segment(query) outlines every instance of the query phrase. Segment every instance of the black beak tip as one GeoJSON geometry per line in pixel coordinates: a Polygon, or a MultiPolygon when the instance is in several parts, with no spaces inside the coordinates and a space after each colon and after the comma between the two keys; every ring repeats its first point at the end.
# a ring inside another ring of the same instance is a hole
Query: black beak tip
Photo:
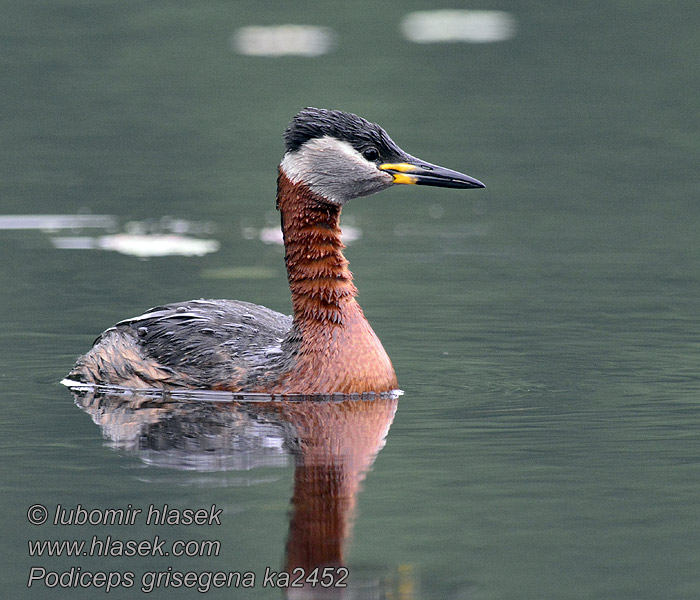
{"type": "Polygon", "coordinates": [[[466,185],[465,186],[466,189],[475,189],[486,188],[486,185],[480,181],[476,179],[472,178],[470,178],[471,181],[466,185]]]}
{"type": "Polygon", "coordinates": [[[446,168],[419,161],[416,165],[425,169],[417,172],[411,172],[415,177],[415,182],[419,185],[426,185],[462,189],[477,189],[486,187],[484,183],[466,174],[446,168]]]}
{"type": "Polygon", "coordinates": [[[476,179],[461,173],[453,172],[441,173],[427,176],[418,176],[415,183],[419,185],[424,185],[438,187],[443,187],[457,189],[478,189],[486,187],[484,183],[476,179]]]}

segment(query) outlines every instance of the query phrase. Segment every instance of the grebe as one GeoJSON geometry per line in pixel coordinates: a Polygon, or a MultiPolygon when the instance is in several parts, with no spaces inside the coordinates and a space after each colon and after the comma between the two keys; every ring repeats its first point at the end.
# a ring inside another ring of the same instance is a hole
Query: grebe
{"type": "Polygon", "coordinates": [[[357,292],[343,252],[339,219],[342,206],[350,199],[369,195],[397,183],[468,189],[485,187],[481,182],[461,173],[425,162],[402,151],[381,127],[351,113],[305,107],[293,119],[284,133],[285,153],[278,172],[277,207],[280,212],[293,313],[291,317],[251,303],[228,300],[195,300],[158,306],[137,317],[122,321],[100,335],[89,352],[79,359],[68,377],[68,383],[159,388],[196,388],[277,394],[306,394],[388,392],[398,387],[393,365],[355,299],[357,292]]]}

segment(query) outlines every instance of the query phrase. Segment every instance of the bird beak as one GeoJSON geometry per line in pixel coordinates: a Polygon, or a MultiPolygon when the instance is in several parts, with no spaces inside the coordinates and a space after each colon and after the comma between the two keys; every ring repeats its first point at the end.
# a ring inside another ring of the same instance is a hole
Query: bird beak
{"type": "Polygon", "coordinates": [[[392,175],[394,184],[409,184],[466,189],[484,188],[486,186],[476,179],[456,171],[428,163],[419,159],[408,156],[406,162],[396,163],[386,163],[378,165],[379,169],[392,175]]]}

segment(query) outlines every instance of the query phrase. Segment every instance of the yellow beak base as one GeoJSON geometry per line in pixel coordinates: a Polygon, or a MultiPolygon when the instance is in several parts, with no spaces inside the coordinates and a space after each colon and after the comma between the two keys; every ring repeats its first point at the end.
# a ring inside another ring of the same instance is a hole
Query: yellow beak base
{"type": "Polygon", "coordinates": [[[395,184],[416,184],[417,178],[406,173],[409,172],[416,171],[417,167],[408,163],[385,163],[378,166],[378,168],[382,170],[391,171],[395,184]]]}

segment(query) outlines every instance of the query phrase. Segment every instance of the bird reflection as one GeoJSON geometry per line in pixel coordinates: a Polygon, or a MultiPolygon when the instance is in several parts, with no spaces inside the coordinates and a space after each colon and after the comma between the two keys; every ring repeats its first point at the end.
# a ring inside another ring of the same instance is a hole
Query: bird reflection
{"type": "MultiPolygon", "coordinates": [[[[137,453],[148,465],[204,472],[248,470],[255,467],[286,466],[291,460],[294,468],[294,483],[285,554],[284,570],[290,572],[298,568],[308,572],[317,567],[344,567],[346,550],[361,484],[384,444],[397,407],[398,395],[332,396],[302,397],[293,401],[285,400],[251,401],[249,396],[210,392],[170,394],[141,392],[103,391],[87,388],[72,390],[77,405],[90,415],[112,447],[137,453]]],[[[329,591],[315,586],[287,591],[290,598],[330,598],[329,591]]],[[[414,596],[395,592],[394,597],[408,599],[414,596]]]]}

